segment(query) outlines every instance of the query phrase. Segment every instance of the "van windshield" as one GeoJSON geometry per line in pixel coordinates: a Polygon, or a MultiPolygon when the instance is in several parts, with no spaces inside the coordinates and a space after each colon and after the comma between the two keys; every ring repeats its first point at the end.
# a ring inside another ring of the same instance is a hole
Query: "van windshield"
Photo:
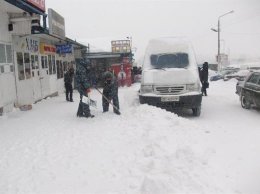
{"type": "Polygon", "coordinates": [[[170,54],[152,54],[150,57],[151,64],[153,68],[185,68],[189,65],[189,61],[188,54],[186,53],[174,53],[170,54]]]}

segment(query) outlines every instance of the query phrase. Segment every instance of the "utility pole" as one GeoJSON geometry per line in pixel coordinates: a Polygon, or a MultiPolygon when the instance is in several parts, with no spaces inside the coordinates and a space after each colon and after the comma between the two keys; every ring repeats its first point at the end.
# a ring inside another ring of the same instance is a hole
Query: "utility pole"
{"type": "Polygon", "coordinates": [[[224,16],[235,12],[233,11],[234,10],[230,11],[218,17],[218,28],[217,30],[213,28],[211,28],[212,31],[217,32],[218,32],[218,52],[217,56],[218,70],[219,71],[221,70],[221,66],[220,53],[220,30],[221,32],[220,23],[220,18],[224,16]]]}

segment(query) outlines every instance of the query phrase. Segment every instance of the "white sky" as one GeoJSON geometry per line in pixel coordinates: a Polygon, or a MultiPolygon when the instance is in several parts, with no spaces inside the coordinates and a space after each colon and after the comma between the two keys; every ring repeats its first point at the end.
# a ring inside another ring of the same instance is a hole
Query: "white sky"
{"type": "Polygon", "coordinates": [[[72,0],[46,0],[46,4],[47,8],[52,8],[65,18],[66,26],[66,35],[71,38],[86,44],[90,43],[90,49],[110,50],[110,41],[116,39],[124,39],[128,36],[132,36],[133,46],[137,48],[136,55],[137,62],[144,53],[148,40],[153,37],[172,36],[186,36],[190,38],[194,45],[199,63],[208,60],[214,62],[217,51],[217,33],[210,30],[210,28],[217,27],[217,21],[219,16],[234,9],[235,12],[221,18],[221,40],[221,51],[229,53],[231,58],[245,57],[246,58],[260,58],[260,0],[158,0],[72,0]]]}

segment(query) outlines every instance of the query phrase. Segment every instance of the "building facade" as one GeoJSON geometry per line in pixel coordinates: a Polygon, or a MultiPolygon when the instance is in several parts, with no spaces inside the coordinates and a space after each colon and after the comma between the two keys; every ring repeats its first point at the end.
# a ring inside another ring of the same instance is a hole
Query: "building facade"
{"type": "Polygon", "coordinates": [[[45,6],[44,1],[31,1],[35,3],[28,1],[0,0],[0,114],[11,111],[15,107],[21,107],[28,106],[40,100],[49,96],[54,96],[64,92],[64,82],[63,78],[65,73],[69,67],[76,67],[75,60],[82,57],[81,51],[85,51],[87,47],[70,39],[65,36],[65,32],[64,19],[53,10],[47,11],[53,16],[49,18],[49,26],[53,25],[50,32],[46,27],[46,20],[48,15],[45,12],[45,6]],[[42,17],[43,19],[43,26],[39,24],[42,17]]]}

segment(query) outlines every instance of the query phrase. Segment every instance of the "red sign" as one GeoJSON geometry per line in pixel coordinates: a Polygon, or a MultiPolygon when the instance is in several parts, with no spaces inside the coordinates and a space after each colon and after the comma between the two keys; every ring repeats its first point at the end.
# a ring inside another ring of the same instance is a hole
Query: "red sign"
{"type": "Polygon", "coordinates": [[[56,53],[56,47],[52,45],[49,45],[42,43],[40,45],[40,53],[44,54],[48,53],[46,54],[51,53],[56,53]]]}
{"type": "Polygon", "coordinates": [[[132,65],[129,63],[125,63],[127,64],[113,64],[111,67],[114,73],[117,77],[118,83],[118,85],[122,87],[125,86],[129,86],[127,87],[131,86],[132,82],[131,75],[131,69],[132,65]]]}
{"type": "Polygon", "coordinates": [[[44,50],[45,52],[49,52],[56,53],[56,48],[52,46],[46,45],[44,45],[44,50]]]}
{"type": "Polygon", "coordinates": [[[41,10],[45,12],[45,0],[27,0],[27,2],[28,2],[36,7],[41,10]]]}

